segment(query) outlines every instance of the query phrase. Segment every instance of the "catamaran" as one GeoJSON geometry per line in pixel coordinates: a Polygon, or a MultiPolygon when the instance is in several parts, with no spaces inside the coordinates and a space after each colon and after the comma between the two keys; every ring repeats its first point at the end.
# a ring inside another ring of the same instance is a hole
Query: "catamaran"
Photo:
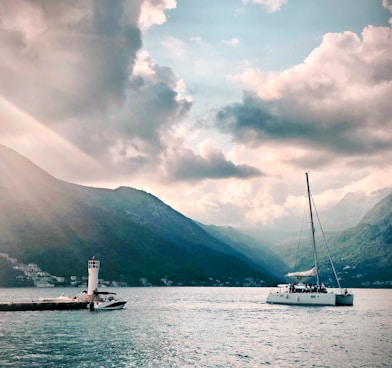
{"type": "Polygon", "coordinates": [[[285,276],[292,279],[292,283],[278,285],[278,289],[270,292],[267,298],[266,302],[272,304],[299,305],[335,306],[353,306],[354,295],[341,287],[332,259],[328,250],[328,255],[339,290],[338,292],[328,291],[324,284],[320,283],[318,263],[316,247],[315,230],[313,219],[312,199],[310,190],[308,173],[306,173],[306,178],[311,228],[314,266],[310,269],[305,271],[300,271],[287,273],[285,276]],[[316,277],[316,284],[304,283],[303,280],[316,277]]]}

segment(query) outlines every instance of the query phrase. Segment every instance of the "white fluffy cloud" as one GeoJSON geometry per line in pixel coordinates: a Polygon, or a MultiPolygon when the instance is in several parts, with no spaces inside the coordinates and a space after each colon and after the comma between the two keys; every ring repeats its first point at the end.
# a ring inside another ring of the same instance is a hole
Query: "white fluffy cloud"
{"type": "Polygon", "coordinates": [[[142,4],[141,10],[141,14],[139,19],[139,23],[142,29],[146,29],[155,24],[161,24],[166,22],[165,10],[172,9],[176,8],[176,0],[144,0],[142,4]]]}
{"type": "Polygon", "coordinates": [[[320,46],[313,50],[303,63],[279,73],[265,73],[248,67],[238,78],[251,92],[247,92],[242,103],[230,105],[220,111],[217,116],[221,129],[232,134],[237,140],[257,145],[272,141],[287,144],[307,145],[317,150],[333,152],[338,156],[342,153],[349,155],[367,157],[391,151],[392,147],[392,107],[390,103],[392,96],[392,33],[390,28],[369,26],[363,30],[361,37],[352,32],[325,34],[320,46]]]}

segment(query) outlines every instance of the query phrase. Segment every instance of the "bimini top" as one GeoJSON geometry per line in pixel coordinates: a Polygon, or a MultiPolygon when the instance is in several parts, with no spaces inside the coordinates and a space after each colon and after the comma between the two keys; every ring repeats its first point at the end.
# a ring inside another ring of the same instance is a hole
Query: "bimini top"
{"type": "Polygon", "coordinates": [[[309,277],[316,276],[317,274],[316,267],[313,267],[312,269],[305,271],[291,272],[286,274],[285,276],[288,277],[294,278],[305,277],[309,277]]]}

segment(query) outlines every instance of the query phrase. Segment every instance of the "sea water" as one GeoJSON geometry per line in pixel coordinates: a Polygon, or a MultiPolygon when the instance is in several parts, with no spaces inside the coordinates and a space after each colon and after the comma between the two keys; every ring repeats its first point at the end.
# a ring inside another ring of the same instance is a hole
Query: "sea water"
{"type": "MultiPolygon", "coordinates": [[[[335,367],[392,367],[392,290],[354,289],[355,298],[353,307],[312,307],[271,305],[264,303],[270,290],[266,288],[190,288],[186,287],[158,288],[111,288],[129,301],[123,311],[56,311],[0,312],[0,367],[158,367],[335,367]]],[[[42,296],[56,296],[63,292],[70,296],[79,293],[76,289],[32,289],[0,289],[0,301],[11,300],[20,301],[32,300],[42,296]]]]}

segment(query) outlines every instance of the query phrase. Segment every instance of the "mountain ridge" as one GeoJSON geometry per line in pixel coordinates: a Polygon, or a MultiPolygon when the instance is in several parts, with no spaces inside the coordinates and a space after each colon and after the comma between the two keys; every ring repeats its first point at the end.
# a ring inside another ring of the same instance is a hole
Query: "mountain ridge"
{"type": "Polygon", "coordinates": [[[33,262],[49,272],[69,277],[74,274],[85,275],[86,261],[93,255],[100,259],[104,266],[101,272],[103,277],[125,281],[130,285],[139,285],[142,278],[159,285],[162,278],[172,279],[175,284],[202,285],[217,281],[230,285],[241,285],[246,278],[251,278],[258,282],[270,284],[278,279],[266,273],[237,251],[205,231],[192,220],[181,214],[151,194],[133,188],[121,187],[114,189],[90,188],[58,180],[22,156],[0,145],[0,189],[3,195],[0,201],[0,251],[26,263],[33,262]]]}
{"type": "MultiPolygon", "coordinates": [[[[369,211],[362,218],[358,224],[342,231],[324,233],[338,275],[343,285],[360,287],[379,286],[392,287],[392,192],[382,199],[369,211]]],[[[284,244],[279,244],[277,248],[291,270],[312,268],[313,264],[312,253],[297,253],[298,242],[290,241],[284,244]],[[297,267],[295,268],[294,258],[295,254],[299,254],[297,261],[297,267]]],[[[330,278],[333,274],[326,250],[318,252],[320,269],[323,277],[330,278]]],[[[317,244],[324,243],[319,226],[316,230],[317,244]]],[[[302,244],[305,249],[311,249],[310,238],[302,244]]]]}
{"type": "MultiPolygon", "coordinates": [[[[130,187],[111,189],[86,187],[57,179],[11,149],[0,145],[0,253],[6,253],[22,262],[36,263],[43,269],[53,274],[68,277],[75,274],[83,277],[86,273],[86,261],[93,255],[100,259],[103,266],[101,273],[105,279],[116,280],[132,285],[140,285],[141,279],[148,280],[147,284],[162,285],[162,279],[169,280],[175,285],[272,285],[284,279],[284,274],[293,269],[293,258],[296,254],[297,242],[275,243],[271,245],[230,227],[201,224],[183,215],[152,194],[130,187]]],[[[373,286],[392,285],[392,192],[373,206],[356,225],[344,230],[325,233],[339,276],[345,286],[373,286]]],[[[298,267],[311,268],[312,259],[309,254],[299,258],[298,267]]],[[[325,256],[321,254],[320,263],[327,279],[332,272],[325,256]]],[[[9,277],[9,272],[0,272],[0,285],[15,284],[9,277]]]]}

